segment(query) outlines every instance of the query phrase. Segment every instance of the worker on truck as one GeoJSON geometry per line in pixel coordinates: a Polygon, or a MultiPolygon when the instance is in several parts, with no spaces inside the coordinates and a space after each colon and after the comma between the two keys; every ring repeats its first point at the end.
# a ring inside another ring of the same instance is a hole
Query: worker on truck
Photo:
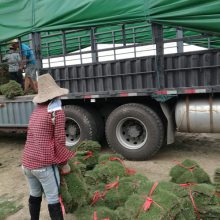
{"type": "Polygon", "coordinates": [[[10,44],[8,53],[3,57],[3,61],[8,63],[9,70],[10,80],[14,80],[19,83],[22,87],[23,89],[23,77],[21,69],[20,70],[21,59],[20,55],[17,50],[13,50],[15,49],[10,44]]]}
{"type": "MultiPolygon", "coordinates": [[[[20,47],[21,52],[22,60],[20,67],[21,71],[22,70],[25,68],[24,91],[26,95],[27,94],[30,86],[34,91],[36,94],[38,90],[36,74],[36,62],[35,57],[33,52],[27,44],[21,43],[21,49],[20,47]]],[[[11,40],[12,46],[15,50],[19,49],[20,45],[18,39],[11,40]]]]}

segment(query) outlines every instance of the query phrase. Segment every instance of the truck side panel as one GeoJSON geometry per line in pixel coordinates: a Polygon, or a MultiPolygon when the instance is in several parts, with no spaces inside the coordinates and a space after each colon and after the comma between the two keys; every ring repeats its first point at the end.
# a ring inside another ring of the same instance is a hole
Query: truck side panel
{"type": "Polygon", "coordinates": [[[24,97],[23,99],[19,98],[13,99],[15,100],[10,100],[0,99],[0,125],[1,127],[10,128],[14,127],[21,128],[26,128],[28,125],[29,118],[34,108],[34,104],[31,99],[27,99],[24,97]]]}
{"type": "Polygon", "coordinates": [[[68,88],[74,95],[82,96],[86,94],[94,94],[92,95],[100,94],[108,96],[114,95],[121,91],[130,92],[140,92],[151,93],[158,90],[165,89],[178,90],[178,94],[184,94],[184,90],[188,88],[188,90],[197,88],[214,89],[220,85],[220,50],[203,50],[205,51],[183,53],[167,55],[164,56],[164,68],[163,79],[165,86],[163,89],[160,76],[155,69],[155,58],[154,56],[106,62],[91,64],[87,64],[76,66],[57,67],[48,69],[58,84],[62,87],[68,88]]]}

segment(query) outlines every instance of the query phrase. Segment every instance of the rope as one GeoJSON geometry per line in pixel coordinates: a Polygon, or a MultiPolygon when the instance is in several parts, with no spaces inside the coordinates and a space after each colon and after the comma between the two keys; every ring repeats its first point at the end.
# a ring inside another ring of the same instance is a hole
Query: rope
{"type": "Polygon", "coordinates": [[[185,184],[180,184],[181,187],[188,187],[189,194],[194,210],[195,214],[196,212],[197,218],[199,220],[201,220],[199,211],[196,205],[193,195],[192,191],[191,186],[196,185],[196,183],[189,183],[185,184]]]}
{"type": "Polygon", "coordinates": [[[112,161],[119,161],[125,169],[126,173],[130,175],[133,175],[137,172],[134,170],[126,167],[123,160],[121,158],[115,157],[110,157],[109,160],[112,161]]]}
{"type": "Polygon", "coordinates": [[[196,165],[194,165],[190,167],[188,167],[182,164],[178,161],[174,160],[173,162],[177,165],[188,170],[188,171],[193,172],[193,171],[196,167],[196,165]]]}

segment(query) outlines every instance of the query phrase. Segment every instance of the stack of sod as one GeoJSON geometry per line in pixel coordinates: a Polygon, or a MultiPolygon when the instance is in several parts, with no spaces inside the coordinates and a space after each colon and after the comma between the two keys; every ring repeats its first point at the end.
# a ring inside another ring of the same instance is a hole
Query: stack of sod
{"type": "MultiPolygon", "coordinates": [[[[82,176],[84,177],[85,174],[87,170],[87,168],[85,164],[78,161],[78,156],[74,157],[71,161],[71,163],[75,165],[81,172],[82,176]]],[[[85,154],[86,156],[86,153],[85,154]]]]}
{"type": "MultiPolygon", "coordinates": [[[[194,210],[192,205],[192,201],[190,199],[188,190],[180,185],[170,182],[161,181],[159,185],[158,184],[158,189],[162,188],[161,189],[170,192],[168,193],[173,193],[174,195],[178,197],[181,205],[181,211],[176,213],[175,219],[180,220],[196,219],[196,217],[194,214],[194,210]]],[[[175,207],[172,208],[175,209],[175,207]]]]}
{"type": "Polygon", "coordinates": [[[0,90],[3,95],[5,95],[6,98],[11,99],[12,99],[16,96],[23,95],[24,93],[22,88],[20,84],[13,80],[10,80],[9,82],[5,84],[0,86],[0,90]]]}
{"type": "MultiPolygon", "coordinates": [[[[206,184],[195,185],[191,184],[183,184],[181,183],[194,182],[210,181],[208,175],[201,172],[202,170],[196,162],[187,160],[183,162],[183,166],[176,167],[171,171],[173,179],[182,184],[180,185],[170,182],[161,182],[157,185],[152,182],[148,181],[146,177],[139,175],[135,175],[131,176],[124,164],[120,155],[110,154],[106,154],[99,156],[97,151],[97,160],[99,163],[91,170],[85,171],[87,169],[91,169],[90,165],[87,167],[85,163],[83,171],[85,176],[82,175],[78,165],[80,165],[78,157],[84,157],[86,151],[96,152],[91,148],[85,148],[85,142],[82,149],[78,149],[80,153],[73,160],[69,161],[71,168],[71,174],[62,177],[62,181],[61,190],[65,207],[67,212],[75,212],[77,220],[94,219],[93,215],[96,210],[97,215],[97,219],[124,220],[160,219],[167,220],[173,219],[178,220],[197,220],[199,215],[204,219],[218,219],[219,213],[219,198],[214,195],[214,186],[206,184]],[[178,180],[178,172],[181,177],[186,171],[191,173],[190,179],[178,180]],[[156,185],[153,191],[151,187],[156,185]]],[[[91,141],[89,145],[91,146],[91,141]]]]}
{"type": "Polygon", "coordinates": [[[172,177],[171,182],[182,184],[183,183],[211,183],[208,175],[195,161],[186,159],[186,160],[181,163],[179,163],[171,169],[170,173],[171,179],[172,177]]]}
{"type": "Polygon", "coordinates": [[[210,184],[200,184],[192,186],[191,185],[192,194],[195,204],[199,214],[196,214],[202,219],[220,219],[220,198],[216,196],[215,191],[215,186],[214,186],[210,184]]]}
{"type": "Polygon", "coordinates": [[[147,182],[147,186],[144,191],[137,194],[131,195],[125,203],[125,207],[119,207],[116,211],[117,215],[121,217],[119,218],[125,220],[130,220],[134,219],[139,220],[149,219],[160,220],[166,220],[177,219],[177,215],[182,217],[178,219],[187,219],[194,220],[194,212],[193,207],[189,206],[190,202],[187,196],[187,192],[183,189],[181,189],[178,185],[170,183],[166,184],[160,183],[157,185],[151,181],[147,182]],[[171,190],[172,188],[183,197],[181,198],[174,194],[171,190]],[[185,218],[183,212],[184,210],[187,211],[187,215],[185,218]]]}
{"type": "Polygon", "coordinates": [[[120,219],[114,211],[106,207],[94,207],[94,208],[90,206],[86,206],[78,209],[75,214],[77,220],[96,220],[94,219],[101,220],[107,219],[112,220],[120,220],[120,219]]]}
{"type": "Polygon", "coordinates": [[[115,153],[116,154],[106,153],[101,155],[100,155],[98,159],[98,163],[100,164],[101,163],[105,163],[105,162],[110,160],[112,158],[118,158],[122,160],[124,159],[122,156],[122,155],[115,153]]]}
{"type": "MultiPolygon", "coordinates": [[[[131,200],[131,207],[127,207],[128,210],[122,205],[133,195],[139,196],[142,201],[144,197],[145,201],[148,193],[147,190],[152,186],[152,182],[147,181],[146,177],[139,175],[129,177],[124,177],[119,179],[119,183],[117,188],[113,187],[112,189],[106,191],[105,195],[98,200],[94,205],[94,207],[104,206],[113,209],[117,208],[116,213],[120,219],[124,220],[129,219],[131,220],[135,218],[135,213],[137,214],[139,211],[136,206],[133,207],[132,202],[135,204],[137,200],[131,200]],[[134,209],[133,216],[129,210],[134,209]]],[[[188,191],[181,187],[176,184],[167,182],[161,182],[155,192],[158,197],[162,196],[164,199],[165,206],[167,207],[167,211],[161,214],[156,214],[158,210],[153,214],[152,219],[160,219],[162,215],[164,219],[170,219],[177,216],[180,216],[179,219],[193,219],[194,215],[193,207],[191,203],[190,199],[188,195],[188,191]],[[169,200],[173,201],[172,206],[167,206],[167,201],[169,204],[169,200]]],[[[100,184],[97,188],[97,190],[100,194],[105,192],[105,184],[100,184]]],[[[149,219],[151,219],[151,214],[149,214],[149,219]]],[[[142,219],[139,215],[137,219],[142,219]]],[[[146,218],[145,213],[143,219],[146,218]]]]}
{"type": "Polygon", "coordinates": [[[92,187],[92,186],[96,186],[100,183],[109,183],[117,177],[117,176],[122,177],[130,175],[126,172],[126,171],[125,167],[118,161],[108,161],[104,162],[100,162],[102,163],[96,165],[94,169],[87,172],[86,173],[85,175],[86,183],[92,187]]]}
{"type": "Polygon", "coordinates": [[[66,213],[70,213],[74,212],[77,208],[87,205],[89,203],[91,196],[88,189],[80,170],[74,162],[74,160],[69,160],[68,163],[69,164],[71,168],[71,172],[70,173],[65,175],[61,175],[61,185],[60,189],[66,213]]]}
{"type": "Polygon", "coordinates": [[[124,169],[122,168],[122,164],[119,164],[119,161],[118,161],[112,165],[118,167],[118,169],[112,171],[111,178],[109,175],[109,178],[105,178],[105,176],[108,177],[108,175],[111,170],[109,170],[108,165],[104,167],[103,166],[107,164],[105,163],[111,161],[108,159],[115,157],[122,159],[122,156],[118,154],[112,154],[106,153],[108,154],[103,154],[98,157],[98,164],[101,166],[97,166],[96,169],[91,170],[85,173],[85,178],[86,182],[90,187],[91,188],[97,186],[101,182],[107,183],[107,181],[109,181],[113,178],[117,176],[121,176],[121,173],[125,174],[124,173],[124,169]],[[103,167],[102,168],[102,173],[104,173],[104,178],[101,173],[98,176],[99,168],[99,167],[103,167]],[[107,169],[108,170],[108,174],[105,175],[105,169],[107,169]],[[117,165],[114,165],[115,164],[117,165]]]}
{"type": "MultiPolygon", "coordinates": [[[[117,185],[111,188],[109,185],[111,186],[111,183],[106,185],[102,183],[97,186],[94,190],[93,194],[94,196],[96,192],[98,192],[103,195],[104,194],[103,198],[98,199],[93,205],[95,206],[93,207],[100,206],[105,206],[114,210],[115,209],[124,205],[124,204],[128,198],[129,197],[134,194],[145,191],[145,190],[147,186],[147,178],[139,174],[136,175],[128,177],[125,177],[119,178],[118,183],[117,185]]],[[[116,179],[113,183],[114,185],[114,182],[118,180],[116,179]]]]}
{"type": "Polygon", "coordinates": [[[216,192],[219,197],[220,197],[220,168],[217,168],[214,175],[214,180],[216,187],[216,192]]]}
{"type": "Polygon", "coordinates": [[[79,144],[76,148],[75,150],[77,154],[77,161],[81,163],[86,165],[86,170],[93,169],[93,168],[98,162],[98,160],[99,154],[101,150],[101,146],[98,142],[90,140],[86,141],[84,141],[79,144]]]}
{"type": "Polygon", "coordinates": [[[2,85],[8,83],[10,78],[8,70],[8,65],[6,64],[0,64],[0,85],[2,85]]]}

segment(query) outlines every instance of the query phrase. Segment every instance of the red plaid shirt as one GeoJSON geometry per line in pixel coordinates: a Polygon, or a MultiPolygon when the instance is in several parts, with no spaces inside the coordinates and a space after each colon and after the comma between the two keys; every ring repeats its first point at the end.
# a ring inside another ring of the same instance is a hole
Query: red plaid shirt
{"type": "Polygon", "coordinates": [[[34,169],[43,167],[55,164],[65,163],[69,159],[74,156],[74,153],[67,149],[65,145],[65,115],[63,110],[59,110],[55,112],[55,124],[53,124],[52,119],[52,113],[48,113],[47,109],[48,105],[46,104],[42,104],[37,106],[30,117],[28,130],[26,142],[22,157],[22,162],[23,166],[29,169],[34,169]]]}

